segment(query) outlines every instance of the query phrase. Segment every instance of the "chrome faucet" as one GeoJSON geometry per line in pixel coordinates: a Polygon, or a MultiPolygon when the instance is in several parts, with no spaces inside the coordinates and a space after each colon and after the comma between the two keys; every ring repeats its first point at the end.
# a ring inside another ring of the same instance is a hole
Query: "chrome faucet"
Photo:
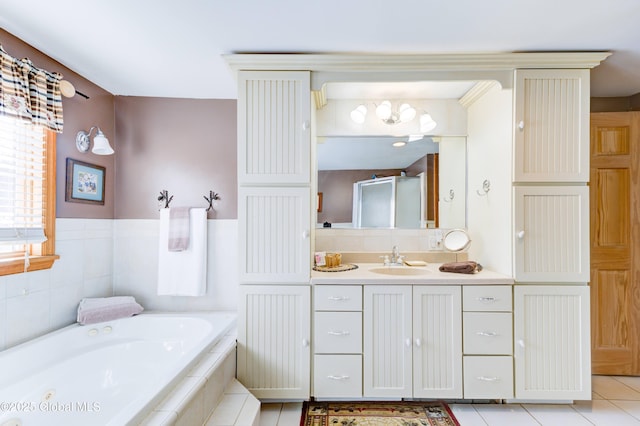
{"type": "Polygon", "coordinates": [[[402,266],[403,262],[404,256],[400,255],[399,250],[397,245],[393,245],[392,251],[390,259],[386,256],[385,257],[385,266],[402,266]]]}

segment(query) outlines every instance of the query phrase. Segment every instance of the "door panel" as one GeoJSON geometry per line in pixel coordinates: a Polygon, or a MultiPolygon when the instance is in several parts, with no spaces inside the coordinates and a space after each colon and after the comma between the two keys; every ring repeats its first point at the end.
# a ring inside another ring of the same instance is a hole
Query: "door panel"
{"type": "Polygon", "coordinates": [[[637,247],[640,240],[639,170],[640,166],[639,132],[640,113],[625,112],[621,113],[595,113],[591,115],[591,184],[590,188],[591,234],[592,352],[592,370],[593,374],[640,375],[640,284],[638,280],[640,272],[640,251],[637,247]]]}

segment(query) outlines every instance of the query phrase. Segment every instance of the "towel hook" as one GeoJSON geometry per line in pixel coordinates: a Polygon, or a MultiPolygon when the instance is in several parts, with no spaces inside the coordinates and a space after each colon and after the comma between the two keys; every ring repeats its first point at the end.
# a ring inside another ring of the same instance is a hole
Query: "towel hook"
{"type": "Polygon", "coordinates": [[[215,191],[210,191],[209,193],[209,197],[205,196],[202,197],[209,203],[207,210],[206,208],[207,212],[211,210],[213,210],[213,203],[215,200],[219,200],[221,199],[218,193],[213,192],[215,191]]]}
{"type": "Polygon", "coordinates": [[[481,190],[476,190],[478,196],[486,196],[490,190],[490,187],[491,185],[489,180],[485,179],[483,182],[482,187],[482,193],[481,190]]]}
{"type": "Polygon", "coordinates": [[[448,197],[444,197],[443,196],[442,201],[449,203],[452,202],[455,196],[455,193],[453,189],[450,189],[448,197]]]}
{"type": "Polygon", "coordinates": [[[163,201],[165,202],[164,208],[169,208],[169,205],[173,198],[173,196],[169,196],[169,194],[167,190],[163,190],[159,192],[161,193],[160,194],[157,199],[159,203],[163,201]]]}

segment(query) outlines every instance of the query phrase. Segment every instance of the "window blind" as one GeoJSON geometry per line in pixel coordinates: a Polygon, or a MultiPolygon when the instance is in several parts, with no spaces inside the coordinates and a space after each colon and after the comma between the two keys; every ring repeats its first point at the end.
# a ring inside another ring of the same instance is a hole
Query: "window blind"
{"type": "MultiPolygon", "coordinates": [[[[28,121],[5,115],[0,115],[0,244],[14,246],[46,242],[44,230],[44,180],[46,169],[46,140],[44,128],[33,125],[28,121]]],[[[15,251],[6,247],[2,251],[15,251]]]]}

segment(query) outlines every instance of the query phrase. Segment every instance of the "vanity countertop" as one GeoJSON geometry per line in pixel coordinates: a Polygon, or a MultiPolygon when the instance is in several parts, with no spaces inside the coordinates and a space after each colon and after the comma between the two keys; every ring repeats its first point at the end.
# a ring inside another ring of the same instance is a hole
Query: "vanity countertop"
{"type": "Polygon", "coordinates": [[[439,272],[440,263],[430,263],[425,267],[419,266],[384,266],[380,263],[357,263],[358,268],[353,270],[337,272],[329,272],[311,271],[311,284],[420,284],[449,285],[487,285],[494,284],[511,285],[515,282],[512,277],[485,269],[475,274],[439,272]]]}

